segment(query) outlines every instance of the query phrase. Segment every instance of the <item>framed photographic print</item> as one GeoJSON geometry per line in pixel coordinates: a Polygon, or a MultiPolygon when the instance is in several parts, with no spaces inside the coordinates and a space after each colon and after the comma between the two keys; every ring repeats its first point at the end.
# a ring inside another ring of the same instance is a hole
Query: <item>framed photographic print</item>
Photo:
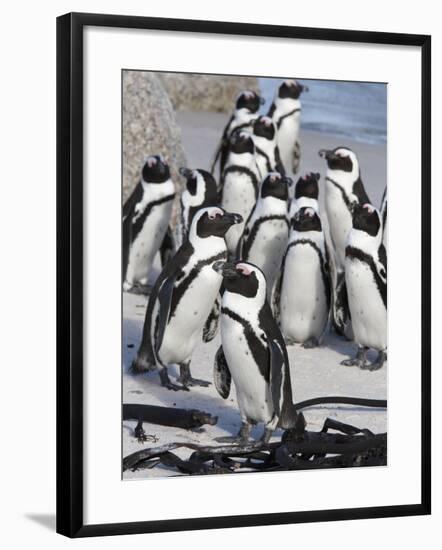
{"type": "Polygon", "coordinates": [[[57,532],[74,537],[430,514],[430,160],[430,36],[91,14],[67,14],[57,19],[57,344],[57,532]]]}

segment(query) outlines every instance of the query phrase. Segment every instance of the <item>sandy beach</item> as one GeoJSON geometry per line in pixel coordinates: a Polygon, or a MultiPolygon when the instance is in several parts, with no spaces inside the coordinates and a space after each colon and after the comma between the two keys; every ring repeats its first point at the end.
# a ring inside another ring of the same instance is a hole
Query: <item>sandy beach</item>
{"type": "MultiPolygon", "coordinates": [[[[136,376],[128,372],[141,338],[147,299],[142,296],[124,293],[123,301],[123,402],[128,403],[139,403],[187,408],[197,408],[218,416],[218,425],[190,431],[144,423],[146,434],[154,435],[158,441],[145,446],[161,445],[172,442],[187,441],[202,444],[212,444],[216,436],[236,434],[241,423],[234,388],[227,400],[223,400],[212,385],[208,388],[192,388],[190,392],[172,392],[161,387],[157,372],[136,376]]],[[[337,395],[383,399],[387,398],[387,365],[379,371],[371,372],[340,366],[340,360],[354,353],[355,345],[328,332],[320,348],[307,350],[297,345],[288,347],[294,402],[318,396],[337,395]]],[[[318,155],[318,149],[344,145],[353,149],[359,157],[362,177],[367,193],[375,205],[379,206],[386,182],[386,146],[381,144],[366,144],[312,131],[301,130],[302,161],[301,172],[314,171],[325,175],[325,163],[318,155]]],[[[209,169],[216,146],[228,116],[223,114],[203,112],[182,112],[177,114],[178,122],[182,132],[182,139],[189,167],[209,169]]],[[[348,406],[327,406],[314,407],[305,411],[308,430],[319,430],[327,416],[376,432],[384,432],[387,428],[387,415],[385,411],[348,406]]],[[[218,335],[211,343],[199,345],[195,351],[191,367],[193,376],[212,381],[214,355],[220,344],[220,339],[218,335]]],[[[123,421],[123,457],[142,448],[133,434],[136,421],[123,421]]],[[[156,467],[151,470],[124,473],[124,479],[141,479],[177,475],[175,470],[170,470],[163,467],[156,467]]],[[[254,429],[252,436],[259,437],[263,426],[254,429]]],[[[172,378],[178,375],[177,368],[168,369],[172,378]]],[[[273,435],[275,439],[282,435],[280,430],[273,435]]],[[[186,457],[189,453],[184,451],[176,453],[186,457]]],[[[323,191],[320,187],[320,198],[322,203],[323,191]]]]}

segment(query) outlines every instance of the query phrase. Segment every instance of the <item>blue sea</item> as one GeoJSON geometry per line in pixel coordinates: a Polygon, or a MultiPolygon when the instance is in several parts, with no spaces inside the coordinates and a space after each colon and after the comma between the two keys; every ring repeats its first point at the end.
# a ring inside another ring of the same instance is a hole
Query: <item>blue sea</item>
{"type": "MultiPolygon", "coordinates": [[[[367,143],[386,143],[387,137],[387,84],[339,81],[306,80],[298,79],[302,84],[308,86],[309,90],[301,95],[302,111],[301,123],[303,128],[331,134],[367,143]]],[[[266,101],[262,108],[263,113],[267,111],[271,103],[276,90],[282,80],[270,78],[260,78],[259,80],[262,94],[266,101]]]]}

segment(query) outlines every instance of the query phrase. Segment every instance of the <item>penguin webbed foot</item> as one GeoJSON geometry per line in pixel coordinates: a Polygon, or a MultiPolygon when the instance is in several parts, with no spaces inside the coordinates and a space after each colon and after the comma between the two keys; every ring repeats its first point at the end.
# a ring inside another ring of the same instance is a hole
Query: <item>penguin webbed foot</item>
{"type": "Polygon", "coordinates": [[[147,284],[137,284],[125,289],[125,292],[137,295],[140,295],[149,296],[151,292],[152,288],[153,287],[147,284]]]}
{"type": "Polygon", "coordinates": [[[138,441],[141,444],[147,442],[152,442],[156,443],[159,439],[154,435],[147,435],[143,427],[143,423],[142,420],[139,420],[134,430],[134,436],[138,441]]]}
{"type": "Polygon", "coordinates": [[[173,391],[189,391],[189,388],[183,385],[178,385],[173,383],[170,379],[167,371],[165,368],[161,369],[159,373],[161,382],[161,385],[167,389],[173,391]]]}
{"type": "Polygon", "coordinates": [[[366,368],[367,363],[366,362],[366,355],[368,351],[368,347],[358,347],[358,351],[357,352],[356,357],[347,359],[342,361],[341,362],[340,364],[344,366],[357,366],[362,369],[366,368]]]}
{"type": "Polygon", "coordinates": [[[215,442],[216,441],[220,443],[224,443],[236,445],[248,445],[250,442],[249,438],[251,429],[251,425],[247,423],[243,422],[239,431],[236,436],[223,436],[215,438],[215,442]]]}
{"type": "Polygon", "coordinates": [[[315,337],[311,337],[302,344],[302,347],[305,349],[311,349],[315,348],[319,346],[319,342],[317,338],[315,337]]]}
{"type": "Polygon", "coordinates": [[[384,351],[379,351],[376,359],[373,363],[369,363],[365,364],[363,366],[359,367],[364,370],[375,371],[381,369],[387,359],[387,353],[384,351]]]}
{"type": "Polygon", "coordinates": [[[191,376],[189,364],[180,365],[180,375],[177,381],[181,383],[186,388],[193,386],[209,387],[211,384],[211,382],[200,379],[194,378],[191,376]]]}

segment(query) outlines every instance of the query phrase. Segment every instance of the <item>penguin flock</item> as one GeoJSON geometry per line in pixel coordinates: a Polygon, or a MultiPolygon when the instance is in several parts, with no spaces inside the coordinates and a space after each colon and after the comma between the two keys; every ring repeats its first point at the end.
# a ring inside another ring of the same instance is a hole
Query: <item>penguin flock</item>
{"type": "Polygon", "coordinates": [[[301,155],[299,135],[301,108],[300,95],[309,90],[294,79],[282,82],[266,115],[259,114],[264,100],[255,92],[246,90],[239,94],[216,151],[210,172],[200,169],[180,168],[186,184],[180,196],[180,212],[176,228],[171,228],[172,207],[176,191],[167,162],[161,154],[148,156],[142,169],[140,181],[123,207],[123,291],[147,293],[154,257],[160,252],[162,268],[149,295],[141,343],[131,367],[133,373],[158,370],[161,385],[168,389],[189,391],[192,386],[208,386],[211,382],[191,377],[191,359],[196,346],[211,340],[220,332],[221,344],[214,358],[213,380],[218,393],[226,400],[234,382],[242,424],[238,436],[219,440],[247,441],[252,425],[264,423],[263,441],[267,443],[276,427],[290,428],[295,425],[297,413],[293,403],[287,345],[299,344],[306,348],[319,346],[328,327],[356,343],[356,355],[341,362],[342,366],[373,371],[382,368],[387,358],[387,195],[385,190],[380,211],[372,204],[364,187],[357,155],[346,147],[317,151],[327,164],[323,185],[319,173],[308,172],[294,177],[299,171],[301,155]],[[178,364],[180,374],[177,380],[170,380],[168,368],[178,364]],[[376,360],[369,362],[366,355],[370,349],[377,351],[376,360]],[[325,212],[320,208],[319,189],[324,195],[325,212]]]}

